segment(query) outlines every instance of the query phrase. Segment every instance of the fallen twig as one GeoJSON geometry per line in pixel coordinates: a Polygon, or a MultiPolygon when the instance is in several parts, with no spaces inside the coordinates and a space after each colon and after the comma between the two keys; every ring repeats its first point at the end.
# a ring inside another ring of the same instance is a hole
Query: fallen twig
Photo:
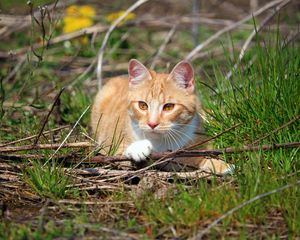
{"type": "Polygon", "coordinates": [[[215,139],[232,130],[240,126],[243,123],[239,123],[229,128],[224,130],[223,132],[216,134],[216,135],[202,141],[194,144],[185,148],[186,149],[191,149],[204,145],[206,143],[211,141],[215,139]]]}
{"type": "MultiPolygon", "coordinates": [[[[184,172],[167,172],[155,170],[150,170],[144,173],[142,177],[151,177],[163,179],[177,178],[177,179],[206,178],[215,174],[207,171],[207,169],[197,169],[199,170],[184,172]]],[[[130,170],[115,170],[99,168],[90,168],[86,169],[74,169],[70,171],[72,172],[81,175],[88,175],[97,176],[99,175],[105,177],[104,181],[109,179],[109,177],[128,176],[128,175],[133,176],[138,176],[142,173],[136,173],[136,171],[130,170]]],[[[100,184],[102,181],[97,180],[100,184]]]]}
{"type": "MultiPolygon", "coordinates": [[[[172,152],[152,153],[149,158],[153,160],[156,160],[164,158],[185,157],[192,157],[211,156],[215,156],[225,154],[231,154],[245,152],[254,151],[258,151],[260,150],[265,151],[284,148],[284,149],[289,148],[296,148],[300,147],[300,142],[292,142],[290,143],[275,144],[271,144],[252,146],[246,146],[238,148],[232,147],[221,149],[199,150],[179,150],[172,152]]],[[[99,155],[91,158],[86,161],[92,163],[107,163],[127,161],[133,161],[125,156],[107,156],[99,155]]]]}
{"type": "Polygon", "coordinates": [[[15,152],[22,151],[47,149],[57,149],[58,147],[63,148],[86,148],[93,147],[96,145],[89,143],[91,142],[79,142],[75,143],[65,143],[62,145],[61,143],[55,144],[39,144],[33,145],[15,146],[16,147],[11,146],[7,147],[3,147],[0,149],[0,153],[11,152],[15,152]]]}
{"type": "MultiPolygon", "coordinates": [[[[36,138],[39,135],[35,134],[37,135],[34,135],[20,139],[10,142],[6,143],[0,144],[0,147],[3,147],[16,144],[17,143],[18,143],[29,140],[36,138]]],[[[46,131],[41,134],[45,135],[51,133],[56,132],[69,127],[69,126],[65,125],[67,126],[62,126],[57,128],[46,131]]]]}
{"type": "Polygon", "coordinates": [[[39,132],[33,144],[35,145],[37,144],[40,137],[47,123],[50,116],[54,109],[54,108],[58,101],[61,95],[65,88],[62,88],[56,96],[51,108],[48,113],[43,122],[42,127],[39,132]]]}
{"type": "Polygon", "coordinates": [[[82,118],[88,110],[90,108],[90,104],[82,113],[70,131],[59,146],[51,156],[47,162],[45,164],[54,157],[55,154],[63,147],[65,143],[76,127],[79,123],[82,118]]]}
{"type": "Polygon", "coordinates": [[[130,201],[113,201],[115,202],[107,201],[106,202],[100,201],[80,201],[69,199],[64,199],[57,202],[60,204],[64,204],[81,205],[119,205],[126,204],[131,205],[134,203],[130,201]]]}

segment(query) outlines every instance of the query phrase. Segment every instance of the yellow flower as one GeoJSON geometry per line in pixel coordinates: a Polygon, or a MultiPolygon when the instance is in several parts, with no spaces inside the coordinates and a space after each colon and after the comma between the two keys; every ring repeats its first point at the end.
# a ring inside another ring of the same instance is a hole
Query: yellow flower
{"type": "MultiPolygon", "coordinates": [[[[82,6],[72,5],[66,9],[66,15],[63,19],[63,31],[64,33],[68,33],[80,30],[81,29],[92,26],[94,22],[93,18],[96,14],[96,12],[94,8],[90,6],[86,5],[82,6]]],[[[84,44],[88,43],[87,39],[86,37],[82,43],[84,44]]]]}
{"type": "Polygon", "coordinates": [[[96,14],[96,12],[94,8],[90,6],[86,5],[85,6],[81,6],[79,9],[79,12],[81,16],[86,17],[93,18],[96,14]]]}
{"type": "MultiPolygon", "coordinates": [[[[106,16],[106,20],[110,23],[114,22],[117,19],[123,15],[126,12],[122,10],[122,11],[115,12],[110,14],[106,16]]],[[[129,13],[120,24],[121,25],[125,23],[126,21],[135,19],[136,18],[136,14],[132,13],[129,13]]]]}
{"type": "Polygon", "coordinates": [[[79,18],[69,17],[65,17],[64,20],[64,24],[63,31],[64,33],[68,33],[72,32],[77,31],[84,28],[89,27],[93,25],[93,20],[92,20],[88,18],[79,18]]]}

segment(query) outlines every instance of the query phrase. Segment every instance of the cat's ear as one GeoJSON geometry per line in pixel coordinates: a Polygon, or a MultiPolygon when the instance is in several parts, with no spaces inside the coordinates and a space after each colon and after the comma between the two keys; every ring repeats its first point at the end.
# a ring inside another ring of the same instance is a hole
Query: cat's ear
{"type": "Polygon", "coordinates": [[[147,68],[141,63],[137,60],[135,59],[131,59],[129,63],[128,71],[129,77],[129,81],[130,85],[137,85],[141,83],[145,80],[148,79],[148,80],[151,79],[151,75],[147,68]]]}
{"type": "Polygon", "coordinates": [[[195,86],[194,75],[194,71],[192,66],[189,62],[185,61],[181,61],[174,67],[170,74],[169,79],[171,79],[176,82],[178,86],[182,88],[187,90],[190,94],[191,93],[194,91],[195,86]]]}

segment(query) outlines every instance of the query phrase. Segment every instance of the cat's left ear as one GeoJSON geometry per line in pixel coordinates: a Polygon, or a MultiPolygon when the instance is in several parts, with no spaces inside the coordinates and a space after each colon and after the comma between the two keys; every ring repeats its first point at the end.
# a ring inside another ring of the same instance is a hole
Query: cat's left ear
{"type": "Polygon", "coordinates": [[[169,79],[173,79],[177,84],[180,87],[187,90],[190,94],[191,93],[195,90],[194,71],[192,66],[189,62],[185,61],[181,61],[174,67],[170,74],[170,75],[169,79]]]}
{"type": "Polygon", "coordinates": [[[137,85],[141,83],[145,80],[147,79],[151,79],[151,75],[147,68],[140,62],[139,61],[135,59],[131,59],[129,63],[128,70],[129,78],[129,82],[131,86],[137,85]]]}

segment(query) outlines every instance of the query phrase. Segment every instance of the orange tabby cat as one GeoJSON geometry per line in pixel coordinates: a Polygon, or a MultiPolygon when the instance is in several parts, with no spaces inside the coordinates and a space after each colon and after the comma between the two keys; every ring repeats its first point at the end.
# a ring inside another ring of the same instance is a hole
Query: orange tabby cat
{"type": "MultiPolygon", "coordinates": [[[[170,74],[157,73],[149,70],[139,61],[133,59],[129,62],[128,77],[116,77],[109,80],[97,94],[93,107],[91,117],[91,125],[98,142],[107,146],[103,149],[109,149],[109,145],[117,139],[123,139],[116,153],[122,154],[138,162],[146,159],[153,151],[157,152],[175,150],[199,141],[199,136],[195,132],[202,128],[202,123],[200,113],[202,109],[195,91],[194,71],[191,65],[187,62],[183,61],[177,64],[170,74]]],[[[188,165],[199,167],[204,167],[212,171],[219,173],[227,173],[231,171],[231,166],[220,160],[203,160],[203,158],[182,158],[178,160],[188,165]]]]}

